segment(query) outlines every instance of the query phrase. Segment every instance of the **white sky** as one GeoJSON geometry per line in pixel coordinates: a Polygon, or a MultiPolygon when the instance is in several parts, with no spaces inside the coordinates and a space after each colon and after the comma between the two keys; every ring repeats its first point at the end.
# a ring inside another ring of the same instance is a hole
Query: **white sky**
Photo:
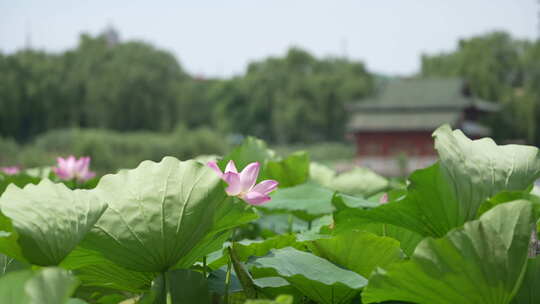
{"type": "Polygon", "coordinates": [[[536,0],[314,0],[242,0],[154,1],[94,0],[90,1],[60,0],[0,0],[0,52],[13,52],[25,45],[25,37],[29,32],[33,47],[57,52],[74,47],[81,32],[97,34],[111,23],[119,32],[123,40],[142,40],[173,52],[184,68],[191,73],[208,76],[228,76],[243,72],[248,62],[272,55],[281,55],[291,46],[300,46],[318,56],[339,55],[346,54],[351,58],[364,61],[371,71],[389,74],[411,74],[419,69],[421,53],[433,53],[455,49],[458,39],[496,30],[504,30],[519,38],[535,39],[538,33],[538,13],[540,6],[536,0]]]}

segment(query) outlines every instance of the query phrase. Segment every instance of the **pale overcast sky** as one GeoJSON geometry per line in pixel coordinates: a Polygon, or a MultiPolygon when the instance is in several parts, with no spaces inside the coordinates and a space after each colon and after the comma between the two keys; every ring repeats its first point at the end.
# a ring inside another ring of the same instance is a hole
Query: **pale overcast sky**
{"type": "Polygon", "coordinates": [[[281,55],[291,46],[300,46],[318,56],[339,55],[345,54],[351,58],[364,61],[371,71],[389,74],[409,74],[418,71],[420,54],[452,50],[456,47],[457,39],[496,30],[504,30],[519,38],[535,39],[538,34],[538,13],[540,6],[536,0],[341,0],[237,0],[221,1],[215,0],[181,1],[124,1],[96,0],[88,1],[58,0],[54,1],[0,0],[0,52],[12,52],[24,46],[26,34],[30,34],[32,47],[56,52],[75,47],[81,32],[97,34],[111,23],[119,32],[123,40],[142,40],[171,51],[189,72],[207,76],[228,76],[244,72],[247,62],[273,55],[281,55]]]}

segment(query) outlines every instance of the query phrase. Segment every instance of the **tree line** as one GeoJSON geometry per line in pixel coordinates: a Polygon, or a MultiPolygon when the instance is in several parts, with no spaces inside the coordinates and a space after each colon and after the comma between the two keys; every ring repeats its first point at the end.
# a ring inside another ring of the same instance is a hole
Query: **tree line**
{"type": "MultiPolygon", "coordinates": [[[[339,140],[343,138],[349,114],[345,109],[344,104],[357,101],[376,92],[380,77],[367,70],[362,62],[341,58],[317,58],[300,48],[291,48],[283,57],[272,57],[250,63],[243,75],[224,79],[201,79],[188,74],[172,54],[142,42],[128,42],[110,43],[105,36],[82,35],[76,48],[60,53],[49,53],[37,50],[27,49],[11,54],[0,54],[0,136],[11,138],[23,143],[32,140],[35,136],[53,129],[80,128],[108,129],[121,132],[136,131],[170,132],[179,127],[193,129],[204,126],[223,133],[253,135],[277,144],[339,140]]],[[[474,96],[500,103],[504,109],[486,121],[498,139],[522,138],[531,143],[540,143],[537,118],[540,113],[540,42],[516,39],[504,32],[494,32],[460,41],[456,51],[422,56],[421,70],[416,77],[450,76],[463,78],[469,84],[474,96]]]]}
{"type": "Polygon", "coordinates": [[[0,54],[0,136],[13,138],[20,142],[25,142],[48,130],[67,128],[94,128],[121,131],[172,131],[180,125],[189,128],[209,126],[222,132],[254,135],[277,143],[306,142],[317,140],[334,140],[342,138],[347,117],[343,104],[370,95],[374,86],[373,75],[368,72],[362,63],[340,58],[317,59],[306,51],[296,48],[290,49],[284,57],[267,59],[251,63],[244,75],[228,79],[202,79],[191,76],[184,70],[172,54],[142,42],[124,42],[112,44],[103,36],[82,35],[77,47],[64,53],[54,54],[28,49],[11,54],[0,54]]]}
{"type": "Polygon", "coordinates": [[[486,100],[500,103],[502,110],[495,115],[490,116],[486,122],[492,129],[494,137],[501,139],[522,139],[531,144],[540,144],[539,120],[537,118],[540,114],[540,41],[532,41],[514,38],[509,34],[502,32],[495,32],[471,38],[460,40],[457,49],[452,52],[422,56],[421,77],[440,76],[459,76],[468,82],[473,95],[477,96],[486,100]]]}

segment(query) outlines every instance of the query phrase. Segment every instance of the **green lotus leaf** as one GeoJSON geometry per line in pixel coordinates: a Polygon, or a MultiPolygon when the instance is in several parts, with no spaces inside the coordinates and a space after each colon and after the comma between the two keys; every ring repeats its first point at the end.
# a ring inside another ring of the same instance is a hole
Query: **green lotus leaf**
{"type": "Polygon", "coordinates": [[[311,221],[326,214],[332,213],[335,209],[332,203],[334,192],[313,183],[307,183],[279,190],[271,194],[272,201],[258,207],[259,209],[271,212],[291,212],[296,216],[307,221],[311,221]]]}
{"type": "Polygon", "coordinates": [[[309,177],[309,168],[310,164],[309,159],[309,155],[305,152],[296,152],[291,154],[282,160],[276,161],[269,161],[266,165],[262,179],[269,179],[278,180],[280,188],[290,187],[305,183],[309,177]]]}
{"type": "Polygon", "coordinates": [[[369,232],[361,231],[348,231],[348,232],[333,236],[329,238],[322,238],[307,243],[312,252],[316,255],[357,273],[367,278],[376,267],[383,267],[400,259],[402,255],[398,241],[388,237],[382,237],[369,232]]]}
{"type": "Polygon", "coordinates": [[[220,168],[224,169],[229,161],[232,160],[234,161],[237,168],[241,170],[250,163],[255,162],[260,162],[262,170],[261,175],[263,175],[266,164],[269,160],[274,160],[276,156],[274,151],[269,149],[268,148],[265,142],[261,140],[254,137],[247,137],[241,145],[237,147],[231,152],[218,162],[220,168]]]}
{"type": "Polygon", "coordinates": [[[384,177],[366,168],[357,167],[343,173],[339,174],[335,171],[323,165],[316,163],[312,163],[310,167],[310,176],[313,181],[328,188],[348,195],[368,197],[385,190],[389,187],[389,181],[384,177]]]}
{"type": "Polygon", "coordinates": [[[109,203],[109,208],[88,235],[82,246],[102,253],[109,260],[120,266],[131,270],[145,272],[163,272],[173,267],[183,259],[196,260],[213,248],[207,248],[221,233],[254,217],[253,213],[247,205],[227,197],[224,190],[223,184],[213,170],[196,161],[181,161],[171,157],[166,157],[160,162],[144,161],[135,169],[122,171],[116,174],[104,176],[93,191],[103,201],[109,203]]]}
{"type": "Polygon", "coordinates": [[[457,228],[440,239],[426,238],[419,244],[410,260],[392,264],[385,269],[380,268],[373,273],[362,295],[363,303],[377,303],[392,300],[396,300],[424,304],[456,304],[509,304],[519,288],[527,266],[527,257],[530,233],[534,225],[531,203],[527,201],[516,201],[500,205],[487,212],[478,220],[467,222],[463,228],[457,228]]]}
{"type": "MultiPolygon", "coordinates": [[[[293,247],[299,249],[306,246],[298,242],[295,235],[287,234],[277,235],[264,240],[243,240],[238,242],[234,242],[233,244],[236,255],[240,261],[245,262],[252,256],[263,256],[273,249],[278,249],[286,247],[293,247]]],[[[217,269],[227,264],[228,260],[227,255],[227,247],[221,251],[221,256],[215,259],[209,266],[213,269],[217,269]]]]}
{"type": "Polygon", "coordinates": [[[19,237],[16,231],[14,230],[13,225],[11,220],[0,212],[0,252],[9,256],[17,259],[21,261],[25,261],[25,260],[22,254],[21,249],[17,241],[19,237]]]}
{"type": "Polygon", "coordinates": [[[333,235],[338,235],[353,230],[367,231],[380,236],[390,237],[398,241],[403,252],[409,256],[413,253],[417,245],[424,238],[419,234],[417,233],[399,226],[383,223],[374,222],[366,218],[363,209],[358,209],[348,208],[334,214],[334,229],[326,229],[327,232],[333,235]]]}
{"type": "Polygon", "coordinates": [[[293,303],[303,303],[304,296],[286,280],[281,277],[263,277],[258,279],[254,279],[253,282],[258,289],[258,291],[267,297],[272,298],[282,295],[291,295],[294,299],[293,303]]]}
{"type": "Polygon", "coordinates": [[[312,300],[322,304],[335,304],[346,303],[358,295],[359,291],[367,284],[367,280],[357,273],[343,269],[322,258],[306,252],[300,251],[290,247],[273,250],[266,256],[257,258],[251,261],[249,265],[255,277],[266,277],[279,276],[287,280],[290,284],[312,300]]]}
{"type": "Polygon", "coordinates": [[[152,282],[158,274],[153,272],[143,272],[133,271],[122,267],[105,258],[102,253],[77,246],[59,266],[71,270],[81,282],[81,287],[97,287],[131,292],[132,293],[142,293],[149,290],[152,282]]]}
{"type": "Polygon", "coordinates": [[[514,304],[535,304],[540,302],[540,290],[538,287],[540,283],[540,258],[536,256],[537,257],[528,259],[526,271],[521,287],[517,294],[511,303],[514,304]]]}
{"type": "Polygon", "coordinates": [[[20,253],[25,260],[37,265],[45,266],[58,265],[82,240],[107,208],[107,204],[99,200],[87,190],[70,190],[63,184],[56,184],[46,179],[35,185],[28,185],[22,189],[11,184],[0,198],[0,204],[1,212],[10,220],[12,227],[13,238],[0,238],[0,248],[5,246],[5,242],[9,241],[11,249],[5,252],[8,256],[13,253],[15,258],[19,258],[19,251],[12,245],[15,239],[20,249],[20,253]]]}
{"type": "Polygon", "coordinates": [[[224,242],[229,239],[232,233],[232,228],[256,220],[258,217],[249,206],[239,199],[227,198],[225,202],[217,209],[214,215],[214,224],[211,230],[206,234],[205,238],[201,241],[186,255],[180,259],[174,268],[188,268],[202,257],[222,248],[224,242]]]}

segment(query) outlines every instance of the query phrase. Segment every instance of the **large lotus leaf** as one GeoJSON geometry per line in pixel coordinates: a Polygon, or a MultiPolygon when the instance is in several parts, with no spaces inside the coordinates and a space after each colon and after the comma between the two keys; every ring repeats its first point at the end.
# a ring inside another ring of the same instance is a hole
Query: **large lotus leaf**
{"type": "Polygon", "coordinates": [[[537,257],[528,259],[526,273],[519,291],[511,303],[514,304],[536,304],[540,302],[540,259],[537,255],[537,257]]]}
{"type": "Polygon", "coordinates": [[[486,138],[475,140],[470,140],[459,130],[452,131],[448,125],[441,127],[434,132],[435,142],[435,147],[438,152],[441,164],[441,171],[446,180],[451,181],[452,196],[459,202],[459,217],[468,220],[475,218],[479,206],[488,198],[503,190],[509,191],[524,190],[531,185],[540,175],[540,158],[539,151],[536,147],[520,145],[508,145],[498,146],[493,140],[486,138]]]}
{"type": "Polygon", "coordinates": [[[367,197],[383,191],[389,187],[389,183],[387,179],[366,168],[361,168],[357,167],[349,171],[339,174],[333,179],[328,188],[350,195],[359,195],[367,197]]]}
{"type": "Polygon", "coordinates": [[[258,207],[260,209],[272,212],[291,212],[296,216],[307,221],[311,221],[319,217],[333,212],[335,208],[332,204],[332,200],[334,192],[313,183],[307,183],[285,189],[281,189],[271,194],[272,200],[265,204],[258,207]]]}
{"type": "Polygon", "coordinates": [[[504,191],[499,193],[487,200],[479,207],[478,214],[480,216],[497,205],[517,200],[525,200],[529,201],[533,204],[533,208],[534,212],[536,218],[540,218],[540,198],[537,194],[531,193],[528,189],[524,191],[504,191]]]}
{"type": "Polygon", "coordinates": [[[269,238],[264,240],[254,241],[250,240],[246,240],[234,243],[234,248],[237,256],[239,260],[243,261],[247,261],[249,257],[254,256],[263,256],[267,254],[270,250],[274,249],[278,249],[286,247],[291,247],[299,249],[304,246],[296,241],[296,235],[287,234],[285,235],[280,235],[269,238]]]}
{"type": "Polygon", "coordinates": [[[337,235],[353,230],[369,231],[380,236],[390,237],[399,241],[401,249],[409,256],[411,255],[418,244],[423,238],[420,234],[417,233],[399,226],[383,223],[373,222],[365,218],[365,214],[362,209],[348,208],[334,214],[334,222],[333,229],[325,229],[325,232],[330,234],[337,235]]]}
{"type": "Polygon", "coordinates": [[[316,163],[312,163],[310,167],[310,176],[313,181],[330,189],[350,195],[367,197],[385,190],[389,187],[389,180],[366,168],[357,167],[343,173],[339,174],[333,170],[323,165],[316,163]]]}
{"type": "Polygon", "coordinates": [[[434,131],[435,145],[440,157],[440,162],[428,168],[416,171],[411,176],[407,195],[404,199],[370,210],[364,211],[364,217],[377,221],[397,225],[416,232],[424,236],[442,237],[453,228],[461,226],[465,222],[476,218],[480,205],[488,198],[502,191],[514,191],[525,190],[538,178],[540,171],[540,156],[537,148],[527,146],[513,145],[498,146],[490,139],[470,140],[459,130],[453,131],[446,125],[434,131]]]}
{"type": "MultiPolygon", "coordinates": [[[[118,265],[132,270],[144,272],[162,272],[172,267],[187,256],[192,256],[192,250],[202,247],[201,242],[212,241],[207,235],[214,233],[217,225],[216,216],[223,214],[223,210],[241,208],[240,215],[249,210],[244,205],[234,204],[225,194],[223,184],[213,170],[196,161],[187,161],[183,162],[171,157],[166,157],[160,162],[144,161],[135,169],[123,171],[113,175],[107,175],[102,178],[94,191],[101,200],[109,203],[109,207],[86,238],[83,247],[101,252],[110,260],[118,265]]],[[[234,219],[226,218],[225,223],[232,223],[234,219]]],[[[233,223],[227,227],[234,227],[233,223]]],[[[240,221],[237,225],[244,223],[240,221]]]]}
{"type": "Polygon", "coordinates": [[[152,281],[158,274],[150,272],[139,272],[126,269],[105,258],[102,253],[77,246],[59,266],[71,270],[81,281],[82,287],[96,287],[126,291],[133,293],[141,293],[146,291],[150,288],[152,281]]]}
{"type": "Polygon", "coordinates": [[[364,277],[369,277],[373,270],[377,267],[384,267],[391,263],[400,259],[402,255],[398,241],[388,237],[382,237],[369,232],[361,231],[350,231],[328,238],[321,238],[307,243],[313,253],[334,263],[348,269],[356,272],[364,277]]]}
{"type": "Polygon", "coordinates": [[[269,179],[278,180],[280,188],[290,187],[305,183],[309,176],[309,165],[310,167],[309,155],[305,152],[296,152],[282,160],[276,161],[269,161],[264,169],[263,179],[269,179]]]}
{"type": "Polygon", "coordinates": [[[308,230],[309,223],[289,213],[271,213],[267,214],[264,214],[255,222],[262,231],[261,233],[264,237],[268,237],[281,234],[285,234],[291,232],[298,232],[308,230]]]}
{"type": "Polygon", "coordinates": [[[305,295],[318,303],[327,304],[333,304],[346,303],[359,294],[359,291],[368,283],[365,278],[354,272],[340,268],[328,261],[312,254],[288,247],[271,251],[268,255],[255,259],[250,263],[251,269],[255,276],[278,276],[282,277],[305,295]]]}
{"type": "Polygon", "coordinates": [[[352,196],[345,194],[336,192],[332,200],[333,205],[339,210],[365,208],[367,209],[377,207],[381,204],[379,203],[370,201],[362,197],[358,196],[352,196]]]}
{"type": "Polygon", "coordinates": [[[405,262],[391,264],[385,270],[379,269],[370,277],[368,285],[362,295],[363,303],[376,303],[392,300],[397,300],[423,304],[456,304],[504,304],[509,303],[518,290],[526,268],[530,233],[534,223],[531,204],[527,201],[517,201],[498,206],[487,212],[478,220],[468,222],[461,228],[457,228],[441,239],[427,238],[420,243],[411,259],[405,262]]]}
{"type": "MultiPolygon", "coordinates": [[[[322,231],[327,234],[335,235],[339,235],[353,230],[366,231],[373,233],[380,236],[390,237],[399,241],[401,249],[409,256],[414,252],[414,250],[423,237],[417,233],[401,227],[389,224],[375,222],[365,217],[364,209],[370,209],[375,207],[382,206],[380,202],[375,203],[359,197],[354,197],[338,193],[334,197],[333,202],[338,210],[333,216],[333,225],[329,227],[325,227],[322,231]]],[[[397,191],[390,191],[389,194],[395,193],[397,191]]],[[[388,196],[393,198],[393,195],[388,196]]]]}
{"type": "Polygon", "coordinates": [[[226,202],[221,204],[214,215],[214,226],[198,244],[186,255],[182,257],[176,265],[175,268],[189,268],[199,259],[221,248],[224,242],[229,239],[232,233],[232,228],[236,227],[254,220],[258,218],[257,214],[246,204],[244,202],[237,199],[227,198],[226,202]]]}
{"type": "Polygon", "coordinates": [[[16,231],[14,230],[13,225],[11,220],[3,214],[2,214],[0,210],[0,252],[9,256],[16,258],[21,261],[25,261],[25,260],[22,254],[21,249],[17,241],[19,237],[16,231]]]}
{"type": "Polygon", "coordinates": [[[66,271],[58,268],[44,268],[35,273],[30,270],[24,270],[10,273],[0,278],[0,303],[13,304],[65,304],[69,302],[69,298],[75,290],[78,284],[77,280],[66,271]]]}
{"type": "Polygon", "coordinates": [[[45,266],[59,264],[79,243],[104,212],[107,208],[107,204],[100,201],[87,190],[70,190],[63,184],[57,184],[45,179],[37,185],[28,185],[22,189],[13,185],[9,186],[0,199],[0,206],[2,213],[10,219],[14,229],[18,235],[17,242],[25,259],[33,264],[45,266]]]}

